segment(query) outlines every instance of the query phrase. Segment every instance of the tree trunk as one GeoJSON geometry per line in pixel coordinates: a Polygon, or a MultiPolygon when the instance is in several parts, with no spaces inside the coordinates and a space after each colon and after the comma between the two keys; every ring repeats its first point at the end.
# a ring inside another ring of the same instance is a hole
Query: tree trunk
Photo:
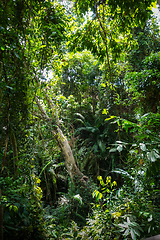
{"type": "Polygon", "coordinates": [[[71,148],[67,139],[64,135],[61,129],[60,130],[58,114],[55,112],[56,107],[52,101],[46,93],[45,92],[45,96],[48,103],[52,110],[53,115],[53,119],[48,117],[48,116],[46,112],[42,106],[38,98],[36,98],[36,102],[41,113],[41,117],[45,120],[46,120],[51,123],[50,124],[52,129],[53,124],[52,123],[54,119],[54,121],[56,126],[52,132],[61,150],[65,161],[65,165],[70,176],[73,179],[74,176],[78,176],[79,180],[80,178],[82,183],[83,182],[84,185],[88,179],[79,169],[76,164],[71,148]]]}
{"type": "Polygon", "coordinates": [[[58,126],[57,129],[57,133],[55,137],[61,150],[65,161],[65,165],[71,178],[73,178],[76,174],[78,177],[82,177],[83,175],[77,166],[72,152],[71,148],[67,139],[64,135],[62,131],[58,126]]]}

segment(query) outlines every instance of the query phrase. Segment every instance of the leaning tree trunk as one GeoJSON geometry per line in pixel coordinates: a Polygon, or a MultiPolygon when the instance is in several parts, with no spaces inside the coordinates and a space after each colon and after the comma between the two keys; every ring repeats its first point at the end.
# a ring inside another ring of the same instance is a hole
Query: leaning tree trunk
{"type": "Polygon", "coordinates": [[[56,112],[56,107],[52,101],[47,94],[48,93],[45,93],[45,97],[51,109],[53,114],[53,118],[49,118],[49,117],[44,109],[41,104],[38,98],[36,96],[36,102],[41,114],[41,117],[46,120],[49,121],[51,126],[53,135],[57,142],[59,147],[60,147],[62,153],[65,161],[65,165],[70,176],[73,179],[74,176],[78,176],[78,178],[84,183],[86,182],[88,178],[82,173],[81,172],[77,166],[72,152],[71,148],[67,139],[64,135],[59,125],[59,120],[58,115],[56,112]],[[56,125],[57,126],[52,128],[53,124],[52,123],[54,119],[54,125],[56,125]]]}
{"type": "Polygon", "coordinates": [[[67,139],[63,134],[62,130],[58,127],[57,128],[57,133],[55,137],[61,150],[65,161],[65,165],[71,178],[73,178],[76,174],[78,177],[82,177],[83,175],[77,166],[72,152],[71,148],[67,139]]]}

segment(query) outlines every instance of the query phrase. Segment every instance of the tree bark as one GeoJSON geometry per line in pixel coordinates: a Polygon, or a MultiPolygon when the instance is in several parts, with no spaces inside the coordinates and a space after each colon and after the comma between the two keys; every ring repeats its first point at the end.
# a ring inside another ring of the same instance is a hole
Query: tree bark
{"type": "Polygon", "coordinates": [[[58,126],[57,129],[57,133],[55,137],[61,150],[65,161],[65,165],[71,178],[73,178],[76,174],[78,177],[82,177],[83,175],[77,166],[72,152],[71,148],[67,139],[64,135],[62,131],[58,126]]]}

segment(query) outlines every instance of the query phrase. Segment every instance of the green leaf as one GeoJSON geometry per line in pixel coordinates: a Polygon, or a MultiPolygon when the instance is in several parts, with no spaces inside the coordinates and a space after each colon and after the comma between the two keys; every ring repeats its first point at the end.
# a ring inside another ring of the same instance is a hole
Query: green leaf
{"type": "Polygon", "coordinates": [[[152,152],[147,152],[147,156],[148,158],[151,162],[155,162],[157,158],[154,151],[150,151],[152,152]]]}
{"type": "Polygon", "coordinates": [[[15,56],[20,59],[20,57],[16,51],[14,51],[15,56]]]}
{"type": "Polygon", "coordinates": [[[46,45],[41,45],[40,48],[42,48],[46,47],[46,45]]]}
{"type": "Polygon", "coordinates": [[[117,148],[113,148],[108,151],[110,152],[116,152],[117,150],[117,148]]]}
{"type": "Polygon", "coordinates": [[[136,235],[140,236],[140,231],[136,228],[134,228],[134,231],[136,235]]]}
{"type": "Polygon", "coordinates": [[[13,205],[14,212],[18,212],[18,207],[14,205],[14,207],[13,205]]]}
{"type": "Polygon", "coordinates": [[[96,197],[96,201],[100,200],[103,196],[102,193],[99,192],[96,197]]]}
{"type": "Polygon", "coordinates": [[[149,234],[151,230],[151,226],[149,226],[148,231],[149,234]]]}
{"type": "Polygon", "coordinates": [[[131,227],[138,227],[139,225],[135,222],[130,222],[129,225],[131,227]]]}
{"type": "Polygon", "coordinates": [[[85,120],[84,116],[79,113],[74,113],[74,115],[78,116],[84,120],[85,120]]]}
{"type": "Polygon", "coordinates": [[[126,236],[128,236],[130,231],[129,229],[126,229],[123,235],[126,236]]]}
{"type": "Polygon", "coordinates": [[[122,169],[116,169],[111,172],[113,172],[121,174],[124,176],[128,177],[133,180],[135,179],[127,172],[122,169]]]}
{"type": "Polygon", "coordinates": [[[95,197],[96,198],[96,202],[102,198],[103,197],[102,193],[101,193],[97,190],[96,190],[92,193],[93,199],[95,197]]]}
{"type": "Polygon", "coordinates": [[[78,200],[81,205],[83,204],[82,197],[78,194],[72,197],[77,200],[78,200]]]}
{"type": "Polygon", "coordinates": [[[120,226],[122,228],[128,228],[128,223],[126,222],[122,224],[118,224],[118,226],[120,226]]]}
{"type": "Polygon", "coordinates": [[[95,190],[92,194],[93,199],[94,198],[96,194],[97,190],[95,190]]]}
{"type": "Polygon", "coordinates": [[[136,240],[136,235],[133,228],[132,230],[131,228],[131,236],[133,240],[136,240]]]}
{"type": "Polygon", "coordinates": [[[111,190],[107,189],[103,191],[103,193],[107,192],[108,194],[110,191],[111,190]]]}
{"type": "Polygon", "coordinates": [[[120,141],[116,141],[116,143],[124,145],[128,145],[128,143],[120,141]]]}
{"type": "Polygon", "coordinates": [[[151,222],[153,218],[152,215],[152,213],[148,219],[148,222],[151,222]]]}
{"type": "Polygon", "coordinates": [[[142,151],[146,151],[146,145],[144,143],[140,143],[140,147],[142,151]]]}
{"type": "Polygon", "coordinates": [[[6,86],[6,88],[13,90],[13,88],[9,86],[6,86]]]}
{"type": "Polygon", "coordinates": [[[130,223],[131,223],[129,217],[127,217],[127,222],[130,223]]]}
{"type": "Polygon", "coordinates": [[[13,206],[14,205],[10,205],[9,208],[9,210],[12,210],[13,206]]]}
{"type": "Polygon", "coordinates": [[[76,230],[73,235],[74,238],[76,238],[78,234],[78,232],[76,230]]]}
{"type": "Polygon", "coordinates": [[[104,152],[105,152],[106,147],[105,143],[100,140],[97,141],[99,147],[103,153],[104,152]]]}
{"type": "Polygon", "coordinates": [[[123,149],[123,145],[119,145],[117,148],[117,149],[120,153],[123,149]]]}

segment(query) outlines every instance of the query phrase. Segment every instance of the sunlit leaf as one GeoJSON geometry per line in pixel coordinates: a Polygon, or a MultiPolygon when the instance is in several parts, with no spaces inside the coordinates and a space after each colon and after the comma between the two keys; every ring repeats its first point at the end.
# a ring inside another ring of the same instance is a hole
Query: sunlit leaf
{"type": "Polygon", "coordinates": [[[133,228],[132,230],[131,228],[131,236],[133,240],[136,240],[136,235],[133,228]]]}
{"type": "Polygon", "coordinates": [[[123,149],[123,145],[119,145],[117,148],[117,149],[120,153],[123,149]]]}
{"type": "Polygon", "coordinates": [[[116,152],[117,150],[117,148],[113,148],[108,151],[110,152],[116,152]]]}
{"type": "Polygon", "coordinates": [[[108,110],[107,109],[103,109],[102,114],[108,115],[106,114],[108,114],[108,110]]]}
{"type": "Polygon", "coordinates": [[[42,48],[46,47],[46,45],[41,45],[40,48],[42,48]]]}
{"type": "Polygon", "coordinates": [[[80,194],[76,194],[78,195],[74,195],[73,198],[79,201],[79,202],[82,206],[83,201],[82,200],[82,196],[81,198],[80,194]]]}
{"type": "Polygon", "coordinates": [[[142,151],[146,151],[146,145],[144,143],[140,143],[140,147],[142,151]]]}
{"type": "Polygon", "coordinates": [[[133,180],[134,178],[127,172],[121,169],[116,169],[111,172],[113,172],[121,174],[124,176],[128,177],[133,180]]]}
{"type": "Polygon", "coordinates": [[[114,116],[110,116],[110,118],[106,118],[105,121],[107,121],[118,117],[114,116]]]}

